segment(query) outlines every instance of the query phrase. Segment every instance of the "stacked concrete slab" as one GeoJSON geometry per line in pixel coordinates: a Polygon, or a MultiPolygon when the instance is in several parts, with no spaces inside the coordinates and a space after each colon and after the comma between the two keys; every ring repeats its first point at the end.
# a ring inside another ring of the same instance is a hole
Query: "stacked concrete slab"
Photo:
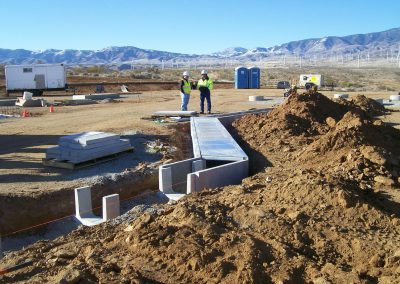
{"type": "Polygon", "coordinates": [[[120,136],[112,133],[96,132],[84,132],[76,134],[60,137],[58,146],[47,149],[46,154],[46,159],[54,159],[62,161],[67,161],[76,164],[126,151],[132,149],[129,140],[121,139],[120,136]]]}

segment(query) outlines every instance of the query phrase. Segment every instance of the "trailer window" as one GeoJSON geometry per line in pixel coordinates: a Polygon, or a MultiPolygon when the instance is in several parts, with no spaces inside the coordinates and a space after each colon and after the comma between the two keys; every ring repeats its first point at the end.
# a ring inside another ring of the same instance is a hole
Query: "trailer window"
{"type": "Polygon", "coordinates": [[[32,68],[23,68],[23,72],[26,73],[31,73],[32,72],[32,68]]]}

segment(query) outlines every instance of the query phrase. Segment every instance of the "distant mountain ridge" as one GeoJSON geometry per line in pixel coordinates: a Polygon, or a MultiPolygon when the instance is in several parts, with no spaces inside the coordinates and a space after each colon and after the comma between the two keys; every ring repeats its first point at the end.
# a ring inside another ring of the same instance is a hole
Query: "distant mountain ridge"
{"type": "Polygon", "coordinates": [[[154,62],[192,62],[206,60],[225,60],[230,59],[248,61],[253,61],[265,58],[270,58],[287,55],[306,56],[304,57],[342,55],[351,53],[368,52],[370,56],[380,55],[384,52],[393,52],[397,55],[400,49],[400,28],[394,28],[386,31],[363,34],[359,34],[340,37],[332,36],[294,41],[267,48],[263,47],[248,49],[241,47],[236,47],[228,48],[222,51],[204,55],[186,54],[148,49],[143,49],[131,46],[119,47],[110,47],[99,50],[77,50],[69,49],[65,50],[49,49],[42,51],[31,51],[23,49],[0,49],[0,64],[31,64],[39,61],[47,63],[84,64],[116,64],[118,65],[131,62],[139,62],[143,63],[154,62]]]}

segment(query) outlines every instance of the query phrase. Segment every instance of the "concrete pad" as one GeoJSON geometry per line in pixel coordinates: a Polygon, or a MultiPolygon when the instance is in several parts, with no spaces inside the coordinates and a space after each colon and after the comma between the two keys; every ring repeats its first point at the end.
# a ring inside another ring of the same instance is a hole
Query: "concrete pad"
{"type": "Polygon", "coordinates": [[[183,122],[190,121],[190,117],[170,117],[170,119],[176,122],[183,122]]]}
{"type": "Polygon", "coordinates": [[[95,100],[112,99],[120,98],[120,94],[110,93],[101,93],[103,94],[98,94],[80,95],[73,95],[73,100],[88,100],[86,99],[95,100]]]}
{"type": "Polygon", "coordinates": [[[90,99],[77,99],[75,100],[69,100],[63,101],[65,105],[84,105],[94,104],[98,103],[94,100],[90,99]]]}
{"type": "Polygon", "coordinates": [[[170,200],[177,201],[185,196],[186,196],[186,194],[176,193],[168,193],[170,194],[165,194],[166,197],[170,200]]]}
{"type": "Polygon", "coordinates": [[[45,101],[41,99],[30,99],[26,100],[19,98],[15,103],[16,106],[27,107],[42,107],[45,101]]]}
{"type": "Polygon", "coordinates": [[[15,106],[16,104],[17,99],[0,99],[0,106],[15,106]]]}
{"type": "Polygon", "coordinates": [[[153,112],[153,117],[185,117],[196,116],[198,115],[197,111],[158,111],[154,113],[153,112]]]}

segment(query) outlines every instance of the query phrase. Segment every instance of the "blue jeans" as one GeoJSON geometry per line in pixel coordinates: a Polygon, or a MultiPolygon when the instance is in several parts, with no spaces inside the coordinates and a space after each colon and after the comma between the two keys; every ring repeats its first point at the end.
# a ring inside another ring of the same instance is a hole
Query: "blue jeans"
{"type": "Polygon", "coordinates": [[[200,93],[200,106],[201,112],[204,112],[204,101],[207,100],[207,111],[210,112],[211,112],[211,97],[210,93],[206,94],[202,93],[200,93]]]}
{"type": "Polygon", "coordinates": [[[187,111],[187,107],[189,102],[190,96],[190,94],[187,94],[181,93],[181,97],[182,101],[181,106],[181,111],[187,111]]]}

